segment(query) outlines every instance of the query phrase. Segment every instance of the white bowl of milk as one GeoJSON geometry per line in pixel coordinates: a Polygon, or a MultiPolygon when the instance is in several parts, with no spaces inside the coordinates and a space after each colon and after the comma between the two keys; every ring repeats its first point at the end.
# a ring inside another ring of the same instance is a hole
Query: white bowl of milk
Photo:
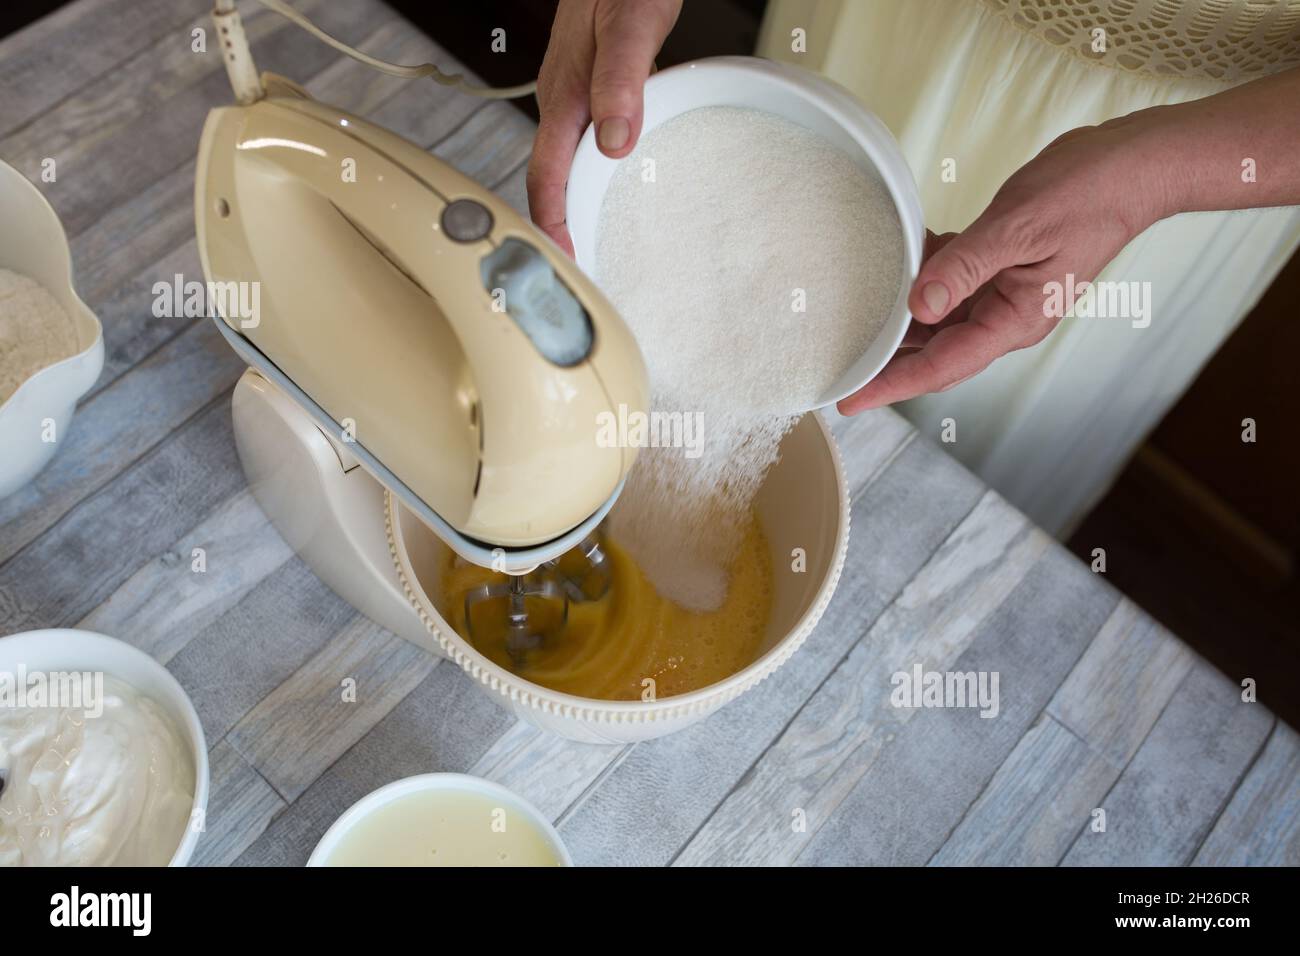
{"type": "Polygon", "coordinates": [[[0,801],[0,865],[89,866],[183,866],[189,861],[204,829],[209,787],[208,753],[200,720],[187,694],[166,668],[140,650],[109,636],[72,629],[49,629],[0,638],[0,773],[4,778],[0,801]]]}
{"type": "MultiPolygon", "coordinates": [[[[875,331],[860,353],[811,399],[805,410],[826,406],[852,394],[877,375],[899,347],[911,319],[906,298],[922,261],[925,227],[916,182],[899,146],[887,127],[844,88],[808,70],[752,57],[717,57],[686,63],[651,75],[645,85],[642,142],[658,127],[693,111],[722,107],[771,114],[821,137],[850,160],[870,183],[884,187],[892,201],[903,251],[898,289],[883,289],[880,315],[871,317],[875,331]]],[[[598,265],[598,238],[606,196],[621,163],[647,163],[637,152],[619,161],[604,156],[596,146],[594,128],[589,125],[577,148],[567,185],[566,218],[578,265],[601,285],[619,308],[619,299],[606,285],[598,265]]],[[[680,225],[697,233],[700,223],[680,225]]],[[[731,232],[724,241],[734,245],[737,236],[731,232]]],[[[656,281],[647,265],[646,283],[656,281]]],[[[873,269],[873,262],[863,261],[861,270],[873,269]]],[[[700,217],[712,215],[701,207],[700,217]]]]}
{"type": "Polygon", "coordinates": [[[349,808],[324,834],[308,861],[308,867],[352,867],[573,866],[572,859],[551,822],[532,805],[503,786],[479,777],[453,773],[431,773],[398,780],[374,791],[349,808]]]}
{"type": "Polygon", "coordinates": [[[0,161],[0,269],[37,284],[40,301],[50,304],[48,313],[34,313],[29,305],[37,299],[31,295],[22,313],[5,314],[14,305],[0,300],[0,450],[0,499],[28,483],[44,467],[64,441],[78,400],[93,386],[103,369],[104,347],[100,322],[75,292],[72,284],[70,248],[62,225],[44,196],[17,170],[0,161]],[[49,323],[68,326],[56,339],[49,323]],[[48,337],[49,348],[32,350],[42,340],[35,333],[48,337]]]}

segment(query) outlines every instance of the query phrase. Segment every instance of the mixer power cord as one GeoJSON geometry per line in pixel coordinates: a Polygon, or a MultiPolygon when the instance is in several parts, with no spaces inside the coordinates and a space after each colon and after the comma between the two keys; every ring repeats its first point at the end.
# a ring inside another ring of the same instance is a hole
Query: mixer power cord
{"type": "MultiPolygon", "coordinates": [[[[256,0],[263,6],[285,18],[340,52],[374,69],[389,75],[410,79],[430,77],[437,83],[471,95],[493,99],[508,99],[532,95],[536,90],[536,81],[510,87],[485,87],[469,83],[462,74],[448,74],[432,63],[413,65],[395,64],[376,58],[356,49],[326,33],[303,14],[283,0],[256,0]]],[[[261,85],[252,64],[234,0],[215,0],[214,18],[222,35],[227,66],[237,97],[243,102],[261,95],[261,85]]]]}

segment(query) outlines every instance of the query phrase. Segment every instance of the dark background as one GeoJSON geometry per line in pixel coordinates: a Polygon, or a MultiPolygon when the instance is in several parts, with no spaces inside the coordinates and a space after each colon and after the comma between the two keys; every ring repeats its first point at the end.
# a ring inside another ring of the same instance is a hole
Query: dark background
{"type": "MultiPolygon", "coordinates": [[[[545,51],[557,0],[496,0],[490,3],[432,3],[427,0],[386,0],[478,75],[498,86],[520,85],[536,78],[545,51]],[[509,57],[493,54],[484,39],[498,25],[508,29],[509,57]]],[[[753,53],[766,0],[692,0],[685,4],[676,26],[655,62],[660,68],[707,56],[753,53]]],[[[535,99],[527,98],[510,101],[535,119],[537,115],[535,99]]]]}
{"type": "Polygon", "coordinates": [[[0,36],[8,35],[63,5],[63,0],[21,0],[21,2],[7,2],[0,5],[0,36]]]}
{"type": "MultiPolygon", "coordinates": [[[[1284,268],[1272,287],[1138,451],[1118,481],[1066,544],[1087,563],[1095,547],[1105,547],[1109,580],[1234,679],[1255,678],[1263,701],[1293,726],[1300,727],[1300,485],[1300,384],[1295,369],[1300,350],[1300,255],[1284,268]],[[1257,420],[1258,442],[1249,445],[1236,440],[1245,416],[1257,420]]],[[[534,79],[542,60],[555,7],[555,0],[494,0],[490,2],[447,2],[443,0],[388,0],[411,21],[492,85],[512,85],[534,79]],[[511,56],[493,55],[485,39],[496,26],[507,26],[511,56]]],[[[690,0],[656,63],[661,67],[705,56],[753,52],[766,0],[690,0]]],[[[5,35],[62,6],[61,0],[8,0],[0,5],[0,35],[5,35]]],[[[536,119],[536,103],[530,98],[511,101],[536,119]]],[[[201,10],[207,0],[176,0],[201,10]]]]}

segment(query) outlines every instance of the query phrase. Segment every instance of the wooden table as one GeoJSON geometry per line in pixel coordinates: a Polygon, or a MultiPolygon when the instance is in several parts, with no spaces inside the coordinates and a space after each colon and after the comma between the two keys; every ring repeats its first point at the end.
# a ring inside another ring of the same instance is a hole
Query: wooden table
{"type": "MultiPolygon", "coordinates": [[[[120,636],[161,659],[193,696],[211,746],[211,810],[196,861],[207,864],[302,864],[329,823],[362,794],[403,775],[463,770],[510,785],[552,817],[581,864],[1300,863],[1300,747],[1294,732],[1170,635],[890,410],[836,424],[854,494],[849,562],[829,611],[803,650],[760,687],[697,726],[670,738],[621,748],[577,745],[518,723],[461,673],[375,626],[330,592],[287,548],[250,498],[231,438],[230,392],[243,368],[209,321],[153,317],[154,283],[201,277],[191,209],[195,149],[205,111],[231,98],[210,32],[206,54],[191,51],[191,30],[209,25],[198,0],[82,0],[0,43],[0,156],[33,179],[59,212],[71,238],[78,290],[104,322],[108,361],[54,461],[31,486],[0,502],[0,633],[72,625],[120,636]],[[998,672],[1000,713],[891,706],[891,676],[919,664],[927,671],[998,672]],[[39,180],[43,158],[56,159],[57,182],[39,180]],[[191,571],[192,548],[206,549],[206,573],[191,571]],[[357,701],[343,703],[340,683],[355,678],[357,701]],[[1105,810],[1106,831],[1093,832],[1094,809],[1105,810]]],[[[425,146],[522,207],[532,124],[510,106],[387,78],[346,60],[281,19],[251,7],[247,21],[259,64],[304,82],[316,96],[368,117],[425,146]]],[[[451,59],[377,0],[298,0],[328,30],[381,57],[404,62],[451,59]]]]}

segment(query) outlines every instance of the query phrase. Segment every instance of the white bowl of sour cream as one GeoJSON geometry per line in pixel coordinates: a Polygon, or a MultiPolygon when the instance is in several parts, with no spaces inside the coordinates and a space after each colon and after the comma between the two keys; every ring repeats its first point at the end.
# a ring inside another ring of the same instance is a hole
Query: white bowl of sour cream
{"type": "Polygon", "coordinates": [[[207,747],[198,715],[186,692],[165,667],[143,652],[113,637],[72,629],[48,629],[0,637],[0,769],[5,777],[0,796],[0,865],[186,865],[204,829],[209,786],[207,747]]]}

